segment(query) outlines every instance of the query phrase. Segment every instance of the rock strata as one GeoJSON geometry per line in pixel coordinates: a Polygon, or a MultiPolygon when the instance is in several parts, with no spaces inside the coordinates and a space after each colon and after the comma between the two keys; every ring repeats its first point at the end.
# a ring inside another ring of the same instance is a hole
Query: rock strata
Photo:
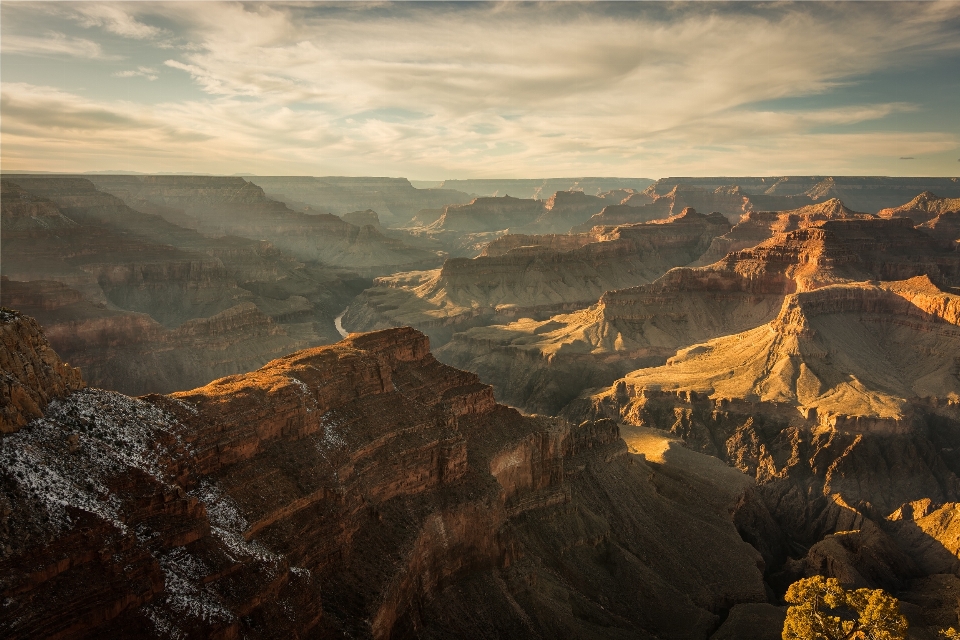
{"type": "Polygon", "coordinates": [[[609,290],[651,281],[673,266],[689,263],[702,253],[715,237],[730,228],[726,219],[718,214],[704,215],[687,208],[683,213],[656,224],[631,225],[609,228],[597,227],[590,234],[533,236],[509,234],[488,245],[482,256],[472,259],[448,259],[440,271],[409,273],[378,279],[375,287],[366,291],[351,304],[343,318],[344,328],[360,331],[393,326],[410,325],[427,332],[438,345],[447,342],[453,333],[477,325],[506,322],[519,317],[544,319],[557,312],[570,311],[588,306],[609,290]]]}
{"type": "Polygon", "coordinates": [[[595,306],[569,314],[560,314],[546,320],[523,320],[458,332],[437,354],[448,363],[479,373],[484,379],[495,381],[496,390],[507,403],[552,415],[589,386],[606,386],[633,369],[659,365],[681,348],[764,325],[778,316],[785,296],[834,284],[872,280],[901,280],[927,274],[938,286],[949,288],[960,282],[960,255],[914,227],[910,219],[842,219],[817,222],[815,226],[778,235],[752,248],[733,252],[720,261],[705,267],[672,269],[651,284],[606,292],[595,306]]]}
{"type": "Polygon", "coordinates": [[[960,436],[960,297],[939,289],[924,275],[906,281],[833,285],[787,296],[776,320],[752,330],[683,348],[663,366],[636,370],[602,391],[589,393],[563,410],[565,416],[612,416],[629,425],[666,430],[692,448],[716,456],[757,479],[758,489],[739,505],[736,517],[741,534],[764,554],[770,586],[780,591],[797,578],[817,574],[835,577],[851,587],[885,588],[911,604],[914,625],[955,625],[955,607],[942,617],[927,582],[956,571],[957,559],[953,518],[960,482],[954,444],[960,436]]]}
{"type": "Polygon", "coordinates": [[[0,433],[13,433],[30,421],[41,416],[51,401],[84,386],[79,369],[64,364],[50,346],[36,321],[15,311],[0,307],[0,377],[0,433]]]}
{"type": "Polygon", "coordinates": [[[728,514],[750,479],[692,452],[678,463],[697,472],[694,492],[669,457],[653,462],[629,451],[613,421],[572,423],[526,416],[495,403],[490,389],[473,375],[441,365],[430,354],[426,337],[411,329],[393,329],[293,354],[252,373],[225,378],[189,392],[136,399],[98,390],[79,391],[51,403],[43,416],[3,439],[0,462],[4,517],[0,526],[0,588],[6,606],[0,625],[4,637],[368,637],[373,638],[464,637],[708,638],[730,606],[765,600],[758,552],[740,539],[728,514]]]}

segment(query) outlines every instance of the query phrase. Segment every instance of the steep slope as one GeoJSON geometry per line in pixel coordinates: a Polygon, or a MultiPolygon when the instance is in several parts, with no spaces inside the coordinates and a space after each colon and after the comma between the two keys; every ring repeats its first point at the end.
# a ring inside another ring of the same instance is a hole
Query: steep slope
{"type": "Polygon", "coordinates": [[[940,198],[927,190],[909,202],[899,207],[885,209],[879,212],[878,216],[887,218],[896,217],[908,217],[934,237],[948,244],[954,244],[960,242],[960,198],[940,198]]]}
{"type": "Polygon", "coordinates": [[[755,246],[775,235],[813,226],[825,220],[844,219],[868,219],[874,216],[849,210],[839,199],[829,199],[824,202],[786,211],[748,211],[739,222],[727,233],[715,239],[708,250],[695,262],[694,266],[710,265],[720,260],[730,253],[755,246]]]}
{"type": "Polygon", "coordinates": [[[526,417],[495,403],[489,387],[432,359],[425,336],[407,328],[351,337],[339,344],[296,353],[249,374],[226,378],[187,393],[136,399],[98,390],[81,391],[50,404],[44,417],[3,438],[0,459],[4,519],[0,525],[0,587],[6,604],[0,627],[5,638],[247,637],[492,638],[522,635],[546,638],[707,638],[731,605],[765,600],[758,553],[738,537],[729,512],[750,485],[749,477],[699,456],[650,461],[629,452],[612,421],[586,422],[576,426],[556,420],[526,417]]]}
{"type": "MultiPolygon", "coordinates": [[[[776,320],[755,329],[682,349],[665,366],[634,371],[605,390],[586,395],[565,410],[567,416],[612,415],[628,424],[670,431],[694,449],[715,455],[758,479],[757,501],[743,503],[737,517],[741,532],[765,554],[770,582],[780,589],[799,577],[816,573],[836,577],[853,586],[878,586],[901,593],[901,598],[929,606],[935,595],[950,600],[936,574],[956,571],[958,558],[953,515],[960,490],[960,459],[955,452],[960,429],[960,296],[941,291],[925,276],[905,281],[835,285],[788,296],[776,320]]],[[[955,602],[946,625],[956,621],[955,602]]]]}
{"type": "Polygon", "coordinates": [[[542,321],[520,320],[510,324],[471,329],[454,335],[450,343],[438,350],[438,357],[452,365],[476,372],[492,383],[505,402],[534,411],[554,414],[587,387],[608,385],[631,369],[661,364],[680,348],[760,326],[775,318],[786,295],[838,283],[869,280],[898,280],[926,274],[941,287],[960,284],[960,255],[919,230],[907,219],[826,220],[815,226],[778,235],[750,249],[735,252],[707,267],[673,269],[651,284],[605,293],[594,307],[542,321]]]}
{"type": "Polygon", "coordinates": [[[436,253],[407,245],[401,239],[386,237],[376,228],[355,226],[334,215],[323,213],[312,215],[291,210],[285,204],[267,198],[261,188],[241,178],[206,176],[94,176],[89,179],[104,191],[115,195],[134,208],[141,202],[179,211],[197,221],[197,229],[208,235],[234,235],[252,239],[269,241],[278,248],[302,260],[315,260],[334,266],[349,268],[365,275],[375,275],[399,270],[432,266],[440,261],[436,253]]]}
{"type": "Polygon", "coordinates": [[[0,307],[0,412],[0,433],[12,433],[35,418],[39,418],[52,400],[84,387],[79,370],[64,364],[50,346],[36,321],[15,311],[0,307]]]}
{"type": "Polygon", "coordinates": [[[291,350],[338,340],[333,318],[367,282],[355,274],[293,259],[267,243],[233,237],[209,238],[171,223],[160,216],[136,211],[82,179],[43,177],[30,182],[49,198],[29,192],[11,180],[3,179],[2,223],[3,283],[0,287],[1,304],[22,308],[39,319],[64,357],[83,366],[90,383],[131,393],[155,392],[189,388],[218,376],[248,370],[291,350]]]}
{"type": "Polygon", "coordinates": [[[942,214],[960,211],[960,198],[941,198],[928,191],[924,191],[905,204],[895,207],[883,209],[877,215],[882,218],[903,217],[909,217],[917,224],[923,224],[942,214]]]}
{"type": "Polygon", "coordinates": [[[425,331],[437,345],[447,342],[453,333],[472,326],[506,322],[515,317],[548,317],[554,313],[586,307],[609,290],[650,281],[672,267],[695,259],[717,235],[729,229],[726,218],[715,214],[706,216],[689,209],[660,223],[594,229],[594,233],[577,236],[506,236],[491,244],[486,255],[472,259],[450,259],[437,271],[401,274],[377,280],[377,285],[361,294],[350,306],[343,317],[343,327],[356,331],[408,325],[425,331]]]}
{"type": "Polygon", "coordinates": [[[419,212],[406,231],[412,235],[436,242],[452,255],[459,257],[476,257],[487,243],[506,233],[545,234],[564,233],[573,225],[586,220],[612,202],[619,203],[625,194],[621,191],[604,192],[597,196],[588,195],[581,191],[558,191],[545,200],[515,198],[508,195],[500,197],[477,197],[468,204],[447,206],[440,210],[426,210],[419,212]]]}

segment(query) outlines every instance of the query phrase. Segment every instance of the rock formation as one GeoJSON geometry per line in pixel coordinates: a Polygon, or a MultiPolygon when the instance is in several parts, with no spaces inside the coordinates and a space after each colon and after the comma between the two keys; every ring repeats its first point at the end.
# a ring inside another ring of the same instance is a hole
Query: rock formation
{"type": "MultiPolygon", "coordinates": [[[[676,177],[662,178],[649,188],[650,193],[663,195],[677,187],[692,187],[710,191],[734,185],[750,198],[757,198],[754,210],[771,210],[781,207],[772,205],[763,196],[806,198],[817,202],[836,197],[854,210],[875,213],[885,208],[896,207],[925,191],[931,191],[949,198],[960,197],[960,178],[920,177],[793,176],[773,177],[676,177]]],[[[795,204],[783,208],[796,208],[806,203],[794,200],[795,204]]]]}
{"type": "MultiPolygon", "coordinates": [[[[448,637],[707,638],[732,606],[765,601],[760,554],[738,536],[729,513],[752,483],[745,475],[691,451],[679,457],[654,437],[628,448],[613,421],[585,422],[577,426],[555,419],[527,417],[496,403],[488,386],[433,359],[422,333],[396,328],[293,354],[250,374],[228,377],[189,392],[137,399],[92,388],[51,402],[44,416],[3,437],[0,449],[0,588],[5,602],[0,631],[5,638],[164,637],[448,637]]],[[[23,352],[30,345],[3,343],[3,348],[23,352]]]]}
{"type": "Polygon", "coordinates": [[[405,178],[358,177],[247,176],[247,180],[263,189],[273,199],[285,203],[293,209],[301,211],[308,207],[315,212],[328,213],[339,215],[353,211],[371,209],[378,212],[389,226],[395,226],[405,223],[418,211],[425,208],[436,208],[451,204],[462,204],[470,201],[471,195],[454,189],[416,189],[405,178]]]}
{"type": "Polygon", "coordinates": [[[0,307],[0,412],[0,433],[13,433],[33,419],[41,417],[48,404],[54,399],[65,395],[84,386],[79,370],[64,364],[50,346],[36,321],[15,311],[0,307]]]}
{"type": "Polygon", "coordinates": [[[957,569],[954,515],[960,489],[960,461],[953,451],[960,434],[960,297],[938,289],[925,275],[904,281],[832,285],[787,296],[776,320],[755,329],[682,349],[663,366],[634,371],[605,390],[587,394],[566,408],[563,415],[615,416],[629,425],[669,431],[693,449],[709,453],[757,478],[757,492],[739,506],[736,518],[742,535],[764,553],[770,584],[780,590],[799,577],[821,573],[852,586],[884,587],[913,604],[914,624],[952,626],[956,619],[956,598],[948,593],[950,582],[957,584],[957,569]],[[916,608],[934,609],[921,615],[916,608]]]}
{"type": "MultiPolygon", "coordinates": [[[[103,191],[115,195],[134,208],[144,202],[163,208],[157,212],[163,217],[165,211],[174,210],[197,221],[197,229],[207,235],[232,235],[270,242],[279,249],[301,260],[318,261],[334,266],[349,268],[365,275],[376,275],[406,269],[430,267],[440,263],[440,258],[436,252],[409,246],[399,238],[385,236],[376,228],[353,225],[329,213],[308,214],[291,210],[285,204],[269,199],[260,187],[241,178],[206,176],[109,176],[90,176],[90,181],[103,191]]],[[[44,196],[45,180],[17,176],[18,184],[44,196]]],[[[177,225],[177,218],[168,218],[177,225]]]]}
{"type": "Polygon", "coordinates": [[[596,305],[575,313],[558,315],[544,321],[520,320],[509,324],[470,329],[453,335],[451,342],[438,350],[438,357],[452,365],[474,371],[493,383],[500,397],[510,404],[553,415],[588,386],[606,386],[633,369],[661,364],[679,349],[717,337],[758,327],[776,318],[786,295],[834,284],[872,280],[900,280],[927,274],[938,286],[951,287],[960,283],[960,255],[916,228],[909,219],[824,220],[815,226],[778,235],[753,248],[733,252],[717,263],[705,267],[673,269],[651,284],[605,293],[596,305]]]}
{"type": "Polygon", "coordinates": [[[368,209],[361,211],[355,211],[343,214],[340,217],[345,221],[358,227],[369,225],[380,228],[380,222],[378,214],[374,210],[368,209]]]}
{"type": "Polygon", "coordinates": [[[927,190],[909,202],[898,207],[885,209],[879,212],[878,216],[887,218],[896,217],[908,217],[937,239],[941,240],[948,244],[954,244],[960,242],[960,198],[940,198],[927,190]]]}
{"type": "Polygon", "coordinates": [[[616,190],[592,196],[580,191],[558,191],[545,200],[515,198],[508,195],[500,197],[478,197],[468,204],[447,206],[440,210],[424,210],[418,213],[406,230],[412,235],[431,239],[452,255],[458,257],[476,257],[487,243],[506,233],[539,234],[552,234],[563,233],[601,211],[611,202],[618,203],[625,198],[626,191],[616,190]]]}
{"type": "Polygon", "coordinates": [[[339,340],[333,319],[368,281],[352,273],[294,259],[265,242],[233,237],[210,238],[173,224],[157,214],[147,214],[131,208],[115,197],[97,190],[88,180],[45,176],[21,180],[48,198],[5,178],[2,182],[2,274],[0,300],[5,305],[22,309],[39,319],[56,349],[69,361],[82,365],[90,383],[130,393],[163,392],[192,387],[219,376],[249,370],[291,350],[339,340]]]}
{"type": "Polygon", "coordinates": [[[713,264],[730,253],[755,246],[775,235],[813,226],[822,221],[836,219],[868,219],[874,217],[870,214],[852,212],[840,200],[833,198],[817,204],[809,205],[794,210],[778,211],[748,211],[736,225],[726,234],[715,238],[709,249],[693,264],[697,266],[713,264]]]}
{"type": "Polygon", "coordinates": [[[470,179],[446,180],[441,183],[441,188],[455,189],[483,197],[490,197],[510,195],[516,198],[543,199],[558,191],[581,191],[589,195],[599,195],[607,192],[627,189],[641,191],[654,183],[654,180],[643,178],[622,178],[582,177],[576,178],[521,179],[470,179]]]}
{"type": "Polygon", "coordinates": [[[527,235],[507,235],[490,244],[482,256],[472,259],[448,259],[441,270],[400,274],[376,280],[376,286],[364,292],[351,304],[343,318],[344,327],[355,332],[395,326],[413,326],[429,334],[436,345],[446,343],[453,333],[473,326],[506,322],[517,317],[546,318],[555,313],[583,308],[595,302],[606,291],[651,281],[672,267],[688,263],[700,255],[715,237],[730,228],[726,219],[718,214],[704,215],[687,208],[683,213],[658,223],[594,229],[590,234],[533,236],[527,235]]]}

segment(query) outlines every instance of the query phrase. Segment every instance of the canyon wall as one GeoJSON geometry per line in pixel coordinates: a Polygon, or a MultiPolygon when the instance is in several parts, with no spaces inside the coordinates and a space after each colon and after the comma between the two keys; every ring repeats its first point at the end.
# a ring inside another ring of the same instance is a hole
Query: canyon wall
{"type": "Polygon", "coordinates": [[[394,329],[292,354],[252,373],[225,378],[189,392],[136,399],[93,388],[52,401],[43,417],[4,437],[0,451],[3,517],[0,523],[0,589],[6,602],[0,630],[8,638],[169,637],[464,637],[707,638],[735,604],[765,601],[760,554],[738,536],[729,514],[750,481],[737,471],[700,462],[694,491],[680,468],[630,453],[613,421],[601,420],[574,425],[555,419],[527,417],[500,405],[474,375],[444,366],[431,357],[426,337],[412,329],[394,329]],[[711,554],[689,553],[709,546],[711,554]]]}
{"type": "Polygon", "coordinates": [[[672,267],[690,262],[702,253],[714,238],[729,229],[726,219],[718,214],[706,216],[689,209],[658,224],[633,225],[602,229],[579,236],[504,236],[489,246],[488,254],[473,259],[457,258],[447,260],[441,270],[378,279],[376,286],[364,292],[351,304],[343,318],[344,328],[360,331],[393,326],[410,325],[427,332],[437,344],[444,344],[456,332],[477,325],[506,322],[519,317],[545,318],[555,313],[583,308],[593,303],[606,291],[653,280],[672,267]],[[504,250],[519,241],[525,244],[504,250]]]}

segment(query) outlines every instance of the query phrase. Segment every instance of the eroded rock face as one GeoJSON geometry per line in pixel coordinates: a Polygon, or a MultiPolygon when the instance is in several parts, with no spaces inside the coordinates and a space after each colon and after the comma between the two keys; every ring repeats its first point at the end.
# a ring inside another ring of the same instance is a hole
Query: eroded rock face
{"type": "Polygon", "coordinates": [[[84,386],[79,370],[62,362],[59,357],[50,347],[40,327],[35,320],[5,308],[0,310],[0,391],[0,433],[13,433],[30,421],[41,416],[51,401],[84,386]]]}
{"type": "Polygon", "coordinates": [[[672,269],[651,284],[606,292],[594,307],[540,321],[528,320],[467,330],[456,334],[437,354],[448,363],[479,373],[483,378],[495,382],[497,392],[509,403],[552,415],[590,386],[607,386],[630,370],[662,364],[680,348],[764,325],[776,318],[787,295],[840,283],[870,280],[900,280],[926,274],[940,286],[952,287],[960,280],[960,255],[914,227],[909,219],[853,219],[821,221],[814,226],[778,235],[752,248],[733,252],[715,264],[704,267],[672,269]]]}
{"type": "Polygon", "coordinates": [[[759,328],[682,349],[663,366],[636,370],[599,393],[588,393],[563,411],[568,418],[607,416],[635,426],[669,431],[692,448],[716,456],[757,479],[758,489],[740,504],[736,517],[741,533],[764,554],[771,586],[782,590],[796,578],[817,574],[836,577],[850,586],[902,590],[922,608],[932,606],[916,581],[924,576],[955,571],[956,549],[953,516],[960,486],[960,461],[954,451],[960,438],[960,379],[957,375],[957,355],[960,351],[960,297],[939,289],[923,275],[907,281],[834,285],[788,295],[776,320],[759,328]]]}
{"type": "Polygon", "coordinates": [[[729,253],[753,247],[774,236],[798,229],[816,226],[822,221],[838,219],[870,219],[872,214],[858,213],[850,210],[838,199],[833,198],[824,202],[786,211],[748,211],[736,225],[727,233],[715,239],[708,250],[694,263],[695,266],[708,265],[722,259],[729,253]]]}
{"type": "Polygon", "coordinates": [[[554,313],[586,307],[609,290],[653,280],[669,268],[692,261],[708,246],[712,239],[730,227],[720,214],[703,215],[687,208],[683,213],[659,223],[595,229],[590,233],[577,236],[515,236],[510,234],[491,244],[482,256],[472,259],[449,259],[439,271],[403,274],[378,280],[375,287],[366,291],[351,304],[343,318],[343,325],[350,330],[361,331],[393,326],[413,326],[428,333],[436,344],[444,344],[456,332],[473,326],[507,322],[516,317],[546,318],[554,313]]]}
{"type": "Polygon", "coordinates": [[[294,353],[252,373],[225,378],[189,392],[136,399],[100,390],[79,391],[51,403],[44,416],[3,439],[1,450],[0,584],[6,608],[0,624],[4,637],[343,637],[502,637],[523,633],[541,637],[632,637],[707,638],[731,605],[765,600],[758,553],[738,537],[728,513],[749,480],[731,469],[700,465],[696,493],[668,461],[649,463],[629,453],[614,422],[603,420],[574,425],[554,419],[526,417],[495,402],[490,389],[473,375],[445,366],[431,357],[426,337],[409,328],[353,336],[338,344],[294,353]]]}

